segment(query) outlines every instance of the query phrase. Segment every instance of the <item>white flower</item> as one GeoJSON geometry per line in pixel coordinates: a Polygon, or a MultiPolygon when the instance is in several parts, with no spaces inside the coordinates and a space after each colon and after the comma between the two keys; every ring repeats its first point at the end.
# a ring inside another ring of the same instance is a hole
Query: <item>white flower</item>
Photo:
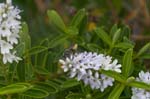
{"type": "Polygon", "coordinates": [[[82,53],[75,53],[74,55],[70,55],[70,57],[68,57],[64,60],[60,59],[59,61],[62,65],[62,69],[69,74],[70,78],[75,78],[79,81],[83,81],[85,85],[91,85],[89,86],[93,89],[100,89],[100,91],[104,91],[104,89],[108,87],[113,85],[114,79],[105,75],[99,73],[99,70],[102,69],[115,71],[119,73],[121,72],[120,67],[121,69],[121,65],[120,64],[116,64],[119,62],[115,59],[113,62],[112,59],[110,56],[105,56],[104,54],[100,54],[89,52],[84,52],[82,53]]]}
{"type": "Polygon", "coordinates": [[[2,37],[6,37],[11,35],[10,27],[4,22],[3,22],[0,27],[0,34],[2,37]]]}
{"type": "Polygon", "coordinates": [[[17,33],[15,33],[11,34],[11,35],[7,37],[7,41],[11,43],[12,44],[18,44],[18,40],[19,36],[17,33]]]}
{"type": "Polygon", "coordinates": [[[121,73],[121,69],[120,71],[121,65],[116,63],[118,63],[118,60],[115,59],[112,63],[110,67],[111,69],[117,72],[121,73]]]}
{"type": "Polygon", "coordinates": [[[2,55],[3,54],[10,53],[10,49],[14,48],[13,47],[12,45],[7,42],[3,40],[0,40],[0,46],[2,55]]]}
{"type": "MultiPolygon", "coordinates": [[[[13,18],[14,19],[21,19],[21,16],[18,14],[22,11],[16,7],[12,6],[9,7],[10,10],[8,14],[8,15],[13,17],[9,17],[9,19],[13,18]]],[[[18,20],[18,22],[19,22],[19,21],[18,20]]]]}
{"type": "Polygon", "coordinates": [[[148,84],[150,84],[150,73],[148,72],[144,73],[142,70],[139,74],[139,79],[138,80],[148,84]]]}
{"type": "Polygon", "coordinates": [[[109,86],[113,86],[114,79],[105,75],[101,74],[101,81],[102,85],[100,86],[103,86],[99,89],[102,91],[105,91],[103,90],[109,86]]]}
{"type": "Polygon", "coordinates": [[[92,71],[90,70],[88,70],[86,75],[83,76],[82,79],[85,84],[86,85],[90,84],[93,77],[92,75],[92,71]]]}
{"type": "Polygon", "coordinates": [[[6,0],[6,4],[4,3],[0,3],[0,51],[3,57],[2,56],[3,62],[5,65],[7,62],[12,63],[14,61],[18,62],[20,59],[20,58],[16,56],[13,50],[14,50],[14,45],[17,44],[18,44],[19,34],[18,34],[21,28],[21,20],[20,22],[21,16],[18,14],[21,12],[18,8],[13,6],[12,4],[12,0],[6,0]]]}
{"type": "Polygon", "coordinates": [[[3,63],[6,64],[7,62],[12,63],[14,61],[18,62],[18,61],[22,59],[18,57],[14,54],[16,53],[10,54],[12,53],[5,53],[7,54],[3,54],[3,63]]]}
{"type": "Polygon", "coordinates": [[[73,65],[69,62],[71,62],[69,58],[66,58],[66,61],[62,60],[59,60],[59,61],[62,65],[63,70],[64,68],[64,72],[66,72],[70,69],[68,68],[72,66],[73,65]],[[70,65],[70,66],[69,67],[69,65],[70,65]]]}
{"type": "MultiPolygon", "coordinates": [[[[138,88],[134,88],[133,86],[132,90],[132,94],[133,94],[131,98],[134,99],[150,99],[150,91],[144,89],[138,88]]],[[[150,84],[150,73],[148,72],[144,73],[142,70],[139,74],[139,77],[135,79],[138,81],[144,82],[145,83],[150,84]]]]}
{"type": "Polygon", "coordinates": [[[100,86],[102,86],[100,81],[98,72],[96,72],[93,78],[93,75],[92,78],[90,82],[90,85],[92,89],[98,89],[102,87],[100,86]]]}

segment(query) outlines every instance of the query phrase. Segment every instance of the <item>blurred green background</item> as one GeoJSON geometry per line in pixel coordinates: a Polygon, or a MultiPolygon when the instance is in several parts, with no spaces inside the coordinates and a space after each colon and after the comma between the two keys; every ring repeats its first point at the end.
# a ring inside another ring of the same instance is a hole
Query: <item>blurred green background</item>
{"type": "MultiPolygon", "coordinates": [[[[140,46],[140,44],[144,44],[144,42],[150,41],[150,0],[12,0],[15,5],[19,7],[22,11],[21,16],[22,14],[22,20],[27,22],[29,26],[30,34],[32,38],[32,45],[39,44],[39,42],[44,38],[48,38],[50,39],[58,35],[58,33],[52,26],[49,21],[46,13],[48,9],[55,9],[63,18],[66,24],[69,22],[69,21],[75,14],[79,9],[84,8],[88,11],[88,23],[87,28],[90,32],[96,26],[106,26],[109,30],[112,25],[116,23],[119,24],[128,24],[132,31],[132,37],[131,35],[132,40],[138,42],[140,46]]],[[[0,0],[0,1],[5,2],[5,0],[0,0]]]]}

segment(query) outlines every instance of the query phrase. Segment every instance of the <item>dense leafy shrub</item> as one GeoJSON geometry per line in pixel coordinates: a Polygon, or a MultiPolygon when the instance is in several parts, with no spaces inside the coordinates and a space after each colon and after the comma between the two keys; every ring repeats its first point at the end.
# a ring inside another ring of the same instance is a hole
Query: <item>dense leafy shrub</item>
{"type": "Polygon", "coordinates": [[[69,24],[66,25],[56,11],[52,10],[47,11],[48,16],[51,23],[55,31],[59,32],[59,35],[52,39],[43,39],[39,45],[32,46],[28,28],[28,25],[24,22],[20,22],[20,18],[19,14],[20,10],[13,8],[11,2],[10,2],[5,3],[1,3],[0,8],[0,33],[1,39],[0,46],[1,52],[0,57],[1,61],[0,68],[0,99],[35,99],[39,98],[44,99],[130,99],[132,96],[132,99],[140,99],[141,96],[144,99],[148,98],[150,93],[149,92],[150,88],[149,81],[150,76],[149,72],[144,73],[143,71],[145,70],[143,63],[143,59],[150,59],[149,55],[150,43],[148,43],[140,49],[138,51],[134,51],[135,43],[130,40],[130,30],[127,25],[122,24],[118,25],[116,24],[108,31],[107,27],[94,27],[89,31],[87,28],[87,13],[85,9],[80,9],[72,19],[69,24]],[[10,35],[16,33],[17,35],[12,40],[8,39],[10,35]],[[8,57],[4,56],[9,53],[8,57]],[[15,16],[12,15],[16,12],[15,16]],[[11,11],[15,11],[12,14],[11,11]],[[3,26],[4,23],[8,23],[3,26]],[[6,44],[3,44],[4,40],[6,44]],[[7,29],[8,31],[4,31],[7,29]]]}

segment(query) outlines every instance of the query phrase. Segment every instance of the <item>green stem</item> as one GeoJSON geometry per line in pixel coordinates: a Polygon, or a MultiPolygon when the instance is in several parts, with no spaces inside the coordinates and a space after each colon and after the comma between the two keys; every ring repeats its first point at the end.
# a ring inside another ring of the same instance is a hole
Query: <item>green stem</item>
{"type": "MultiPolygon", "coordinates": [[[[7,69],[8,71],[7,65],[6,65],[2,63],[3,73],[3,75],[5,79],[5,83],[8,84],[8,74],[7,69]]],[[[7,99],[11,99],[11,95],[7,95],[7,99]]]]}
{"type": "Polygon", "coordinates": [[[7,71],[7,66],[3,64],[2,63],[3,75],[5,79],[5,82],[8,83],[8,79],[7,76],[8,76],[7,71]]]}
{"type": "Polygon", "coordinates": [[[113,49],[113,46],[110,46],[109,51],[108,49],[108,54],[112,54],[111,53],[113,49]]]}
{"type": "Polygon", "coordinates": [[[16,64],[12,74],[11,81],[12,83],[15,75],[16,70],[17,72],[17,66],[16,64]]]}

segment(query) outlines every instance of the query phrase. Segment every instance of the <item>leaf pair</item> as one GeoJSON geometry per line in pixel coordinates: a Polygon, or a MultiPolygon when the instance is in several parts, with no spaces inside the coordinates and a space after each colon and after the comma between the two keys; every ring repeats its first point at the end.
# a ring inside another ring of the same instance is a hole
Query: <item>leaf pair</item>
{"type": "Polygon", "coordinates": [[[79,11],[78,12],[73,18],[69,26],[67,27],[64,23],[63,21],[56,11],[52,10],[50,10],[46,13],[48,13],[49,20],[50,19],[55,26],[59,30],[64,33],[66,34],[73,35],[77,35],[79,31],[79,29],[81,26],[82,22],[86,15],[86,13],[85,9],[82,9],[79,11]]]}
{"type": "MultiPolygon", "coordinates": [[[[126,35],[124,34],[122,33],[126,32],[124,31],[129,29],[125,29],[123,28],[122,32],[120,28],[118,29],[117,25],[115,24],[112,28],[110,32],[110,36],[107,32],[106,33],[102,27],[98,28],[95,29],[95,33],[97,34],[100,39],[102,39],[102,41],[108,45],[109,45],[110,50],[111,49],[115,47],[116,48],[127,49],[135,47],[133,45],[133,44],[126,42],[119,42],[119,41],[122,37],[122,36],[126,35]]],[[[128,33],[129,31],[125,34],[127,35],[128,34],[130,33],[128,33]]]]}
{"type": "Polygon", "coordinates": [[[19,93],[19,95],[20,95],[36,98],[44,98],[48,96],[49,94],[53,94],[57,92],[57,89],[54,87],[46,83],[41,83],[39,82],[33,85],[29,83],[19,83],[13,84],[0,88],[0,95],[12,94],[19,93]]]}

